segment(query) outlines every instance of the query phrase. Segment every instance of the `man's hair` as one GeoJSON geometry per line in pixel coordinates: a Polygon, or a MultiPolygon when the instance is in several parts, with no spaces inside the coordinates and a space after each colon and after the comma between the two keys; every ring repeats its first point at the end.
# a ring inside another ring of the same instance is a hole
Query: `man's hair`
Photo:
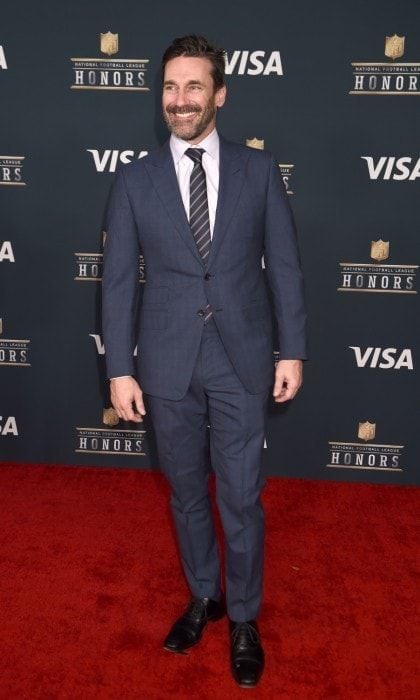
{"type": "Polygon", "coordinates": [[[224,50],[210,43],[204,36],[193,34],[182,37],[175,38],[170,45],[165,51],[162,58],[161,71],[162,80],[163,82],[166,63],[173,58],[181,56],[198,57],[203,57],[209,59],[212,65],[211,73],[216,91],[225,84],[224,76],[225,70],[225,54],[224,50]]]}

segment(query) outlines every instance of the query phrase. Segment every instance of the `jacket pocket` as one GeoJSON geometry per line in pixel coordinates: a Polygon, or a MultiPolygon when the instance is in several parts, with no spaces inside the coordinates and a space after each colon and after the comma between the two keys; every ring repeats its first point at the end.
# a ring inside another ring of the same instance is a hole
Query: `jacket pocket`
{"type": "Polygon", "coordinates": [[[142,307],[140,319],[140,329],[150,329],[161,330],[166,328],[168,324],[168,310],[160,308],[154,308],[151,306],[145,306],[147,307],[142,307]]]}
{"type": "Polygon", "coordinates": [[[262,300],[258,300],[247,304],[242,306],[243,314],[248,320],[259,321],[259,320],[264,321],[268,320],[270,317],[270,306],[268,301],[262,300]]]}
{"type": "Polygon", "coordinates": [[[151,286],[148,286],[147,281],[143,291],[142,304],[155,303],[164,303],[168,301],[169,297],[169,291],[168,287],[164,286],[155,287],[151,286]]]}

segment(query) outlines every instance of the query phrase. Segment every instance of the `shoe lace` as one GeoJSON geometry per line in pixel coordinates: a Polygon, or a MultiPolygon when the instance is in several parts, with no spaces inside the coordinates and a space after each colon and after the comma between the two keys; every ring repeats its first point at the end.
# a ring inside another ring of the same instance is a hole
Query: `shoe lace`
{"type": "Polygon", "coordinates": [[[243,622],[235,627],[232,633],[232,638],[233,642],[239,646],[247,646],[251,640],[252,644],[257,644],[259,640],[258,632],[253,625],[247,622],[243,622]]]}

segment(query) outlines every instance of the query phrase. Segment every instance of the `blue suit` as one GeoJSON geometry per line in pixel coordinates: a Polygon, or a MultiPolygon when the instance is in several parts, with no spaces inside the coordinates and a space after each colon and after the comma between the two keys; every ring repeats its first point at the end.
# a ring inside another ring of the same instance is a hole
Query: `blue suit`
{"type": "Polygon", "coordinates": [[[274,380],[273,346],[278,347],[281,359],[306,359],[304,288],[296,232],[285,188],[275,159],[268,153],[233,143],[220,136],[220,176],[217,208],[210,253],[204,263],[198,251],[184,209],[168,140],[163,146],[142,159],[121,167],[116,175],[107,209],[103,280],[103,331],[108,377],[136,374],[151,415],[157,440],[160,463],[172,486],[172,504],[184,571],[193,594],[218,598],[221,572],[207,491],[208,447],[216,475],[217,499],[226,538],[226,589],[229,617],[240,622],[257,616],[261,603],[264,517],[259,495],[262,487],[261,462],[267,403],[274,380]],[[138,306],[138,258],[140,250],[145,258],[146,278],[141,302],[138,306]],[[262,253],[272,297],[278,337],[273,339],[272,312],[261,262],[262,253]],[[205,324],[202,311],[209,302],[214,313],[205,324]],[[138,345],[137,361],[133,356],[133,348],[138,345]]]}

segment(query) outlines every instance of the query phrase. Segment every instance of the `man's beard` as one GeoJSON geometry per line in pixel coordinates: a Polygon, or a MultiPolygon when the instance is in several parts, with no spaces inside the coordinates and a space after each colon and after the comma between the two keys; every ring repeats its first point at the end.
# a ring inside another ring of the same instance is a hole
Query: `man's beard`
{"type": "Polygon", "coordinates": [[[215,116],[217,108],[212,97],[203,110],[195,105],[185,105],[182,107],[171,107],[167,110],[163,110],[163,115],[168,129],[176,136],[187,141],[193,141],[202,134],[215,116]],[[195,117],[193,123],[188,122],[172,121],[176,118],[174,112],[185,113],[193,112],[195,113],[201,111],[201,116],[195,121],[195,117]]]}

